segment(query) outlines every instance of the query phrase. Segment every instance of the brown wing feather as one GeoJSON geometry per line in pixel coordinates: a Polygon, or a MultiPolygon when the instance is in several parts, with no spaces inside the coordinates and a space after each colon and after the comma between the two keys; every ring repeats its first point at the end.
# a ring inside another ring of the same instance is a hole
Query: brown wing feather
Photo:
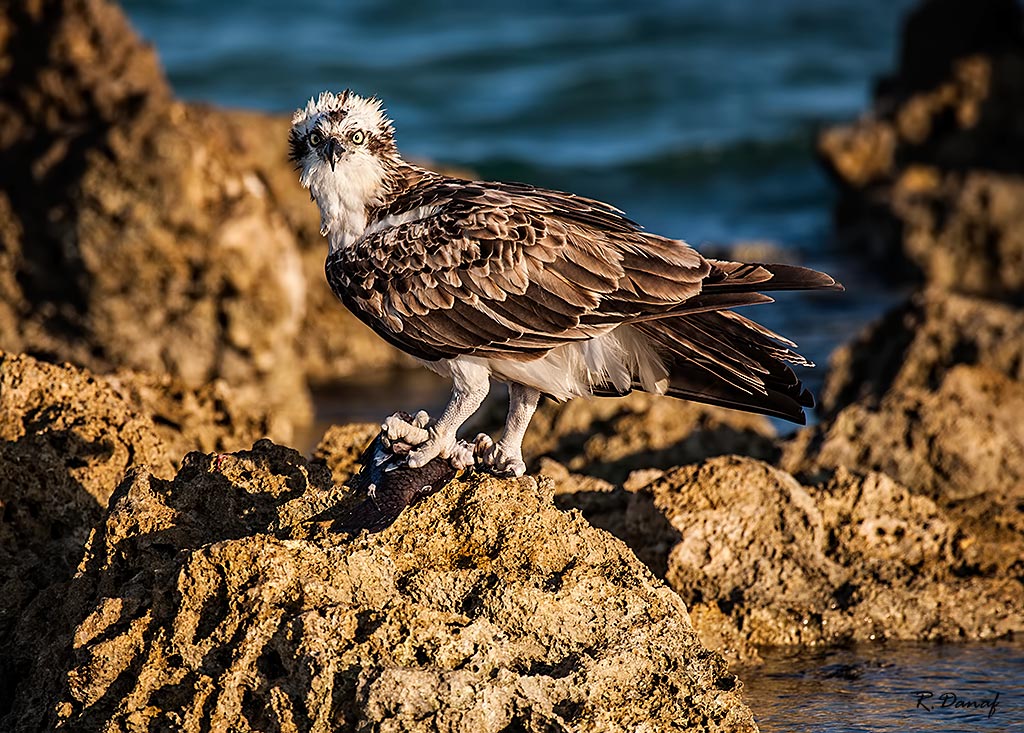
{"type": "Polygon", "coordinates": [[[668,310],[699,294],[710,264],[684,243],[649,235],[611,206],[577,196],[516,184],[478,184],[437,177],[397,202],[382,216],[398,214],[424,205],[438,207],[432,216],[383,229],[329,255],[326,265],[328,282],[347,306],[386,340],[419,358],[434,360],[466,354],[530,359],[564,343],[593,337],[629,318],[668,310]]]}

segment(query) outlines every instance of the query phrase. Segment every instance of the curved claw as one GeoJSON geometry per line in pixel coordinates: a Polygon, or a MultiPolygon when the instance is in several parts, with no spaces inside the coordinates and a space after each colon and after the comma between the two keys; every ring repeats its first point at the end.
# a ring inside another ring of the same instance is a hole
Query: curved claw
{"type": "Polygon", "coordinates": [[[385,419],[381,426],[384,437],[390,444],[404,444],[410,446],[418,446],[427,442],[431,437],[429,431],[424,428],[429,421],[429,417],[425,411],[421,411],[409,421],[400,413],[394,414],[385,419]]]}
{"type": "Polygon", "coordinates": [[[526,471],[526,465],[520,451],[509,450],[501,441],[495,443],[487,434],[479,434],[476,439],[474,452],[478,463],[492,473],[499,476],[518,477],[525,475],[526,471]]]}
{"type": "Polygon", "coordinates": [[[448,460],[456,453],[457,445],[454,436],[438,432],[433,428],[422,431],[427,434],[427,439],[418,443],[416,449],[409,453],[407,464],[410,468],[421,468],[438,456],[448,460]]]}

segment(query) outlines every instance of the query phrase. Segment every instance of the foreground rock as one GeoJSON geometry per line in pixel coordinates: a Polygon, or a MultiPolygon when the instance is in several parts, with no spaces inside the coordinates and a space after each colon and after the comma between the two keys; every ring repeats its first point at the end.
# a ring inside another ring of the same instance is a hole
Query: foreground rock
{"type": "Polygon", "coordinates": [[[22,613],[48,586],[69,580],[82,556],[83,546],[92,526],[99,520],[108,499],[130,465],[146,462],[157,475],[173,475],[173,467],[151,421],[133,410],[107,384],[80,370],[63,368],[0,352],[0,515],[4,519],[0,524],[0,691],[0,711],[9,703],[9,691],[23,670],[29,651],[16,649],[12,643],[13,629],[22,613]]]}
{"type": "Polygon", "coordinates": [[[752,459],[723,457],[638,480],[625,511],[626,540],[644,556],[658,558],[667,583],[685,600],[703,640],[737,659],[756,662],[756,645],[829,644],[886,639],[948,641],[991,638],[1024,631],[1024,585],[1020,581],[1021,542],[1003,542],[993,534],[981,535],[966,529],[959,516],[877,472],[859,476],[840,468],[819,485],[803,486],[787,473],[752,459]]]}
{"type": "MultiPolygon", "coordinates": [[[[385,532],[352,538],[323,529],[341,495],[324,464],[309,464],[293,451],[265,442],[220,462],[193,453],[173,482],[134,470],[115,493],[62,609],[72,643],[50,646],[19,693],[4,729],[34,729],[60,723],[70,730],[208,729],[365,730],[757,730],[721,657],[700,646],[679,597],[653,579],[620,542],[552,506],[549,484],[530,479],[457,481],[406,512],[385,532]]],[[[39,629],[21,628],[21,635],[38,635],[39,629]]]]}
{"type": "Polygon", "coordinates": [[[129,468],[145,464],[155,476],[173,477],[175,464],[187,450],[217,451],[249,444],[264,434],[264,427],[235,406],[233,392],[224,383],[214,383],[194,393],[169,378],[124,372],[98,377],[78,368],[48,364],[25,356],[0,353],[0,527],[0,691],[0,716],[10,701],[9,692],[35,654],[36,642],[22,648],[12,643],[13,630],[22,615],[35,603],[45,618],[49,612],[46,591],[69,580],[78,564],[91,529],[101,518],[110,496],[129,468]]]}
{"type": "Polygon", "coordinates": [[[1018,102],[1024,95],[1024,16],[1017,0],[985,0],[967,3],[945,0],[925,0],[910,14],[904,30],[899,70],[879,83],[872,110],[858,122],[826,130],[819,140],[819,154],[842,188],[836,212],[839,237],[857,252],[885,262],[887,274],[916,274],[943,288],[1016,301],[1024,299],[1024,239],[1021,235],[1024,207],[1024,108],[1018,102]]]}

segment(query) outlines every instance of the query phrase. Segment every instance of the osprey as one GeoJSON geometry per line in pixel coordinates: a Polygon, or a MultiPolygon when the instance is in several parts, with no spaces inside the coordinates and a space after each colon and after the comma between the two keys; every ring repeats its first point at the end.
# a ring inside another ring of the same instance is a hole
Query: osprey
{"type": "Polygon", "coordinates": [[[395,414],[381,426],[389,439],[413,446],[407,464],[415,469],[440,456],[462,467],[477,462],[500,474],[522,475],[525,471],[521,443],[542,394],[560,401],[587,395],[624,395],[636,389],[803,422],[812,399],[788,364],[811,365],[791,349],[795,344],[729,309],[772,301],[765,291],[843,288],[825,273],[790,265],[754,264],[708,259],[682,241],[650,234],[611,205],[575,195],[518,183],[469,181],[438,174],[402,160],[395,143],[393,126],[378,100],[346,92],[324,92],[293,115],[289,154],[321,213],[321,233],[330,241],[325,273],[334,293],[360,319],[384,339],[454,382],[450,401],[435,421],[422,412],[409,421],[395,414]],[[508,384],[509,408],[504,433],[497,442],[481,434],[472,446],[456,439],[457,430],[482,405],[492,379],[508,384]]]}

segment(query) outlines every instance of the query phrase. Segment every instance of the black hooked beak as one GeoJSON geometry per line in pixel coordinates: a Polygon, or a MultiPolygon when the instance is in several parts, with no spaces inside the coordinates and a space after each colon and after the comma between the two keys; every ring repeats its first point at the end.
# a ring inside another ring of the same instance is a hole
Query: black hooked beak
{"type": "Polygon", "coordinates": [[[335,168],[336,164],[344,150],[344,149],[334,137],[328,137],[326,142],[324,151],[326,159],[329,162],[332,172],[335,168]]]}

